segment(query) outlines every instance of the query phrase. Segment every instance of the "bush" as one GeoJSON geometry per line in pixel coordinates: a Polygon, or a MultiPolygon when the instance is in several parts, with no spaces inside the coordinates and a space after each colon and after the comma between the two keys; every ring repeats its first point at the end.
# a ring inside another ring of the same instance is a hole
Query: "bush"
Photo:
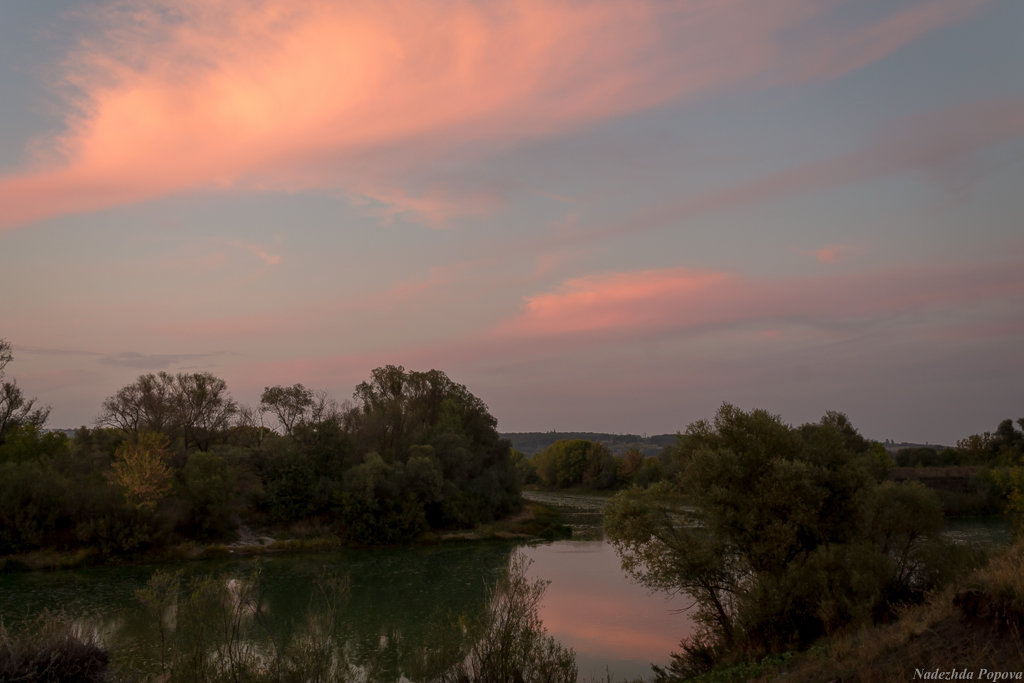
{"type": "Polygon", "coordinates": [[[198,451],[190,454],[184,471],[184,480],[188,509],[186,524],[192,536],[203,538],[221,538],[234,530],[234,513],[233,496],[227,463],[223,457],[209,452],[198,451]]]}
{"type": "Polygon", "coordinates": [[[513,681],[545,683],[576,683],[577,669],[574,652],[562,646],[552,637],[547,635],[539,616],[539,604],[548,583],[541,580],[531,581],[525,576],[530,562],[519,552],[511,558],[508,573],[498,581],[488,607],[478,623],[471,627],[482,635],[472,646],[465,658],[442,674],[439,679],[444,683],[502,683],[513,681]]]}
{"type": "Polygon", "coordinates": [[[96,637],[79,623],[72,621],[65,615],[45,612],[17,635],[13,634],[0,621],[0,681],[79,681],[84,683],[105,681],[109,660],[109,656],[96,637]]]}

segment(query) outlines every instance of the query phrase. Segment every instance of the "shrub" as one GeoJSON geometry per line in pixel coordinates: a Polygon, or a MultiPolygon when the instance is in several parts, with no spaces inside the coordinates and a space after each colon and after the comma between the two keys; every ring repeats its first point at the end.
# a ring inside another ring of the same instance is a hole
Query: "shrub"
{"type": "Polygon", "coordinates": [[[13,634],[0,621],[0,681],[79,681],[85,683],[105,681],[109,657],[95,635],[80,623],[71,620],[64,614],[45,612],[37,618],[18,634],[13,634]]]}
{"type": "Polygon", "coordinates": [[[576,683],[577,669],[574,652],[562,646],[552,637],[547,635],[539,616],[539,604],[548,583],[541,580],[532,581],[525,576],[530,562],[521,552],[511,557],[508,573],[498,581],[488,607],[478,623],[473,625],[482,635],[472,646],[465,658],[442,674],[439,679],[444,683],[503,683],[509,681],[523,681],[551,683],[576,683]]]}

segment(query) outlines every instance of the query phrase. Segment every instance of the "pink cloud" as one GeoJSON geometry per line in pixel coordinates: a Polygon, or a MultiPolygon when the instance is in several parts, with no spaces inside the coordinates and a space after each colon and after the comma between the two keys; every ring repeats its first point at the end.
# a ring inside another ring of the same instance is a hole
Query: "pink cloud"
{"type": "Polygon", "coordinates": [[[860,250],[848,245],[837,245],[829,245],[807,252],[802,252],[811,254],[819,263],[825,263],[829,264],[839,262],[856,253],[860,250]]]}
{"type": "Polygon", "coordinates": [[[813,0],[693,2],[689,3],[514,0],[346,3],[224,0],[122,1],[108,5],[97,23],[101,28],[68,56],[65,77],[75,94],[63,135],[33,145],[44,150],[30,169],[0,177],[1,228],[57,215],[82,212],[200,188],[236,188],[287,191],[324,190],[384,204],[383,215],[405,215],[437,226],[462,213],[485,211],[496,199],[483,195],[462,196],[442,187],[410,190],[407,177],[475,139],[513,140],[545,135],[678,99],[737,86],[770,72],[788,83],[839,75],[878,59],[924,33],[961,19],[979,3],[967,0],[921,2],[873,22],[829,30],[810,46],[793,44],[783,33],[827,11],[813,0]],[[380,150],[389,150],[388,161],[376,161],[380,150]],[[808,73],[803,64],[828,64],[808,73]]]}
{"type": "Polygon", "coordinates": [[[498,335],[527,336],[539,334],[557,334],[590,332],[599,330],[641,328],[649,326],[664,318],[670,307],[684,300],[697,301],[707,292],[720,288],[729,277],[722,273],[698,272],[682,269],[617,273],[579,278],[566,281],[555,291],[532,296],[525,299],[525,313],[498,331],[498,335]]]}
{"type": "MultiPolygon", "coordinates": [[[[442,368],[457,379],[499,377],[501,387],[539,381],[526,370],[552,364],[567,372],[562,359],[583,357],[595,350],[616,348],[623,341],[693,340],[702,349],[702,338],[718,348],[721,342],[751,349],[818,337],[838,342],[901,320],[929,340],[972,338],[978,334],[1014,340],[1021,326],[1004,322],[1024,295],[1024,277],[1016,260],[981,264],[932,265],[782,279],[754,278],[738,274],[671,269],[604,274],[571,279],[550,291],[523,298],[521,311],[493,328],[414,344],[396,337],[363,349],[354,348],[338,354],[312,355],[281,361],[254,361],[238,367],[232,382],[245,382],[254,377],[267,384],[301,381],[312,385],[347,386],[363,380],[370,368],[394,362],[412,369],[442,368]]],[[[610,394],[629,384],[629,380],[613,374],[607,381],[584,370],[571,384],[575,390],[592,385],[592,394],[610,394]]],[[[253,318],[225,324],[224,333],[246,333],[278,324],[253,318]]],[[[309,322],[305,314],[287,323],[287,329],[305,329],[309,322]]],[[[720,379],[720,369],[700,380],[712,384],[720,379]]],[[[198,334],[210,333],[212,321],[206,321],[198,334]]],[[[697,381],[696,368],[687,381],[697,381]]]]}
{"type": "Polygon", "coordinates": [[[883,320],[889,317],[930,310],[955,311],[978,302],[1003,300],[1024,294],[1024,275],[1015,263],[970,266],[906,267],[902,269],[813,278],[756,279],[720,272],[696,272],[681,268],[605,274],[568,280],[553,291],[526,297],[520,314],[493,330],[496,338],[538,338],[589,335],[641,337],[656,333],[732,328],[753,325],[771,330],[766,335],[778,337],[783,325],[838,326],[883,320]]]}

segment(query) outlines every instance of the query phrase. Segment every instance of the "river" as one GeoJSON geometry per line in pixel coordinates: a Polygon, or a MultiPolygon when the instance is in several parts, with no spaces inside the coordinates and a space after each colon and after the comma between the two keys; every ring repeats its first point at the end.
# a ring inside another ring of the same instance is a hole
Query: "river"
{"type": "MultiPolygon", "coordinates": [[[[180,569],[182,586],[205,577],[251,577],[258,566],[267,637],[294,632],[336,598],[343,623],[339,631],[350,660],[372,681],[417,680],[423,670],[423,652],[440,648],[443,641],[461,638],[460,622],[485,609],[491,588],[507,568],[513,552],[523,552],[531,562],[528,575],[549,582],[539,613],[549,633],[576,652],[581,681],[618,681],[651,676],[650,664],[665,664],[681,639],[692,631],[692,623],[682,611],[689,604],[685,597],[650,593],[625,576],[613,548],[603,539],[600,520],[605,497],[555,492],[526,492],[527,498],[557,507],[573,530],[573,539],[550,542],[470,541],[434,545],[240,557],[233,556],[189,562],[176,567],[140,564],[58,571],[0,574],[0,615],[10,627],[46,609],[88,618],[112,649],[126,657],[153,656],[157,629],[135,595],[158,570],[180,569]],[[342,593],[326,595],[324,586],[344,585],[342,593]]],[[[1006,524],[967,521],[954,524],[948,535],[961,542],[1004,543],[1006,524]]]]}
{"type": "Polygon", "coordinates": [[[624,575],[612,547],[602,539],[600,524],[601,497],[536,492],[526,494],[562,509],[574,531],[574,539],[540,543],[469,541],[435,545],[207,559],[175,566],[140,564],[55,571],[0,574],[0,615],[10,627],[47,609],[88,618],[113,651],[154,658],[157,628],[135,595],[157,570],[181,570],[183,587],[204,577],[248,577],[259,567],[262,605],[268,622],[267,633],[300,629],[310,613],[322,609],[324,578],[338,579],[347,587],[341,600],[342,632],[349,658],[374,681],[417,679],[423,649],[437,647],[439,640],[459,638],[459,620],[483,611],[491,588],[507,568],[512,552],[523,552],[531,562],[527,575],[550,582],[542,600],[541,617],[549,633],[576,652],[581,681],[649,678],[651,663],[664,664],[690,627],[687,617],[679,612],[687,602],[647,592],[624,575]]]}

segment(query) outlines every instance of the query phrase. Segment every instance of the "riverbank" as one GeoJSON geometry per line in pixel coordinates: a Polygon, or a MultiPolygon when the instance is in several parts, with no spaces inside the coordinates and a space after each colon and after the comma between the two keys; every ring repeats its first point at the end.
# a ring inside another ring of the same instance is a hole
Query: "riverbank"
{"type": "Polygon", "coordinates": [[[1024,571],[1024,540],[994,554],[986,565],[931,596],[921,605],[908,609],[894,622],[838,633],[823,639],[804,652],[774,655],[759,662],[745,662],[722,667],[692,680],[702,683],[715,683],[757,681],[764,683],[783,679],[791,683],[809,683],[821,681],[840,681],[850,683],[920,679],[1015,680],[1024,678],[1024,571]]]}
{"type": "MultiPolygon", "coordinates": [[[[238,530],[238,538],[230,542],[213,542],[203,543],[190,541],[127,555],[104,555],[94,548],[82,548],[71,550],[45,549],[0,557],[0,572],[74,569],[93,566],[139,563],[191,561],[219,557],[258,555],[263,554],[328,551],[349,547],[336,535],[316,526],[296,527],[286,530],[253,530],[242,524],[238,530]]],[[[570,537],[573,531],[562,522],[562,515],[551,505],[524,499],[522,510],[505,518],[464,530],[424,532],[411,545],[428,545],[441,543],[504,539],[537,539],[550,540],[570,537]]]]}

